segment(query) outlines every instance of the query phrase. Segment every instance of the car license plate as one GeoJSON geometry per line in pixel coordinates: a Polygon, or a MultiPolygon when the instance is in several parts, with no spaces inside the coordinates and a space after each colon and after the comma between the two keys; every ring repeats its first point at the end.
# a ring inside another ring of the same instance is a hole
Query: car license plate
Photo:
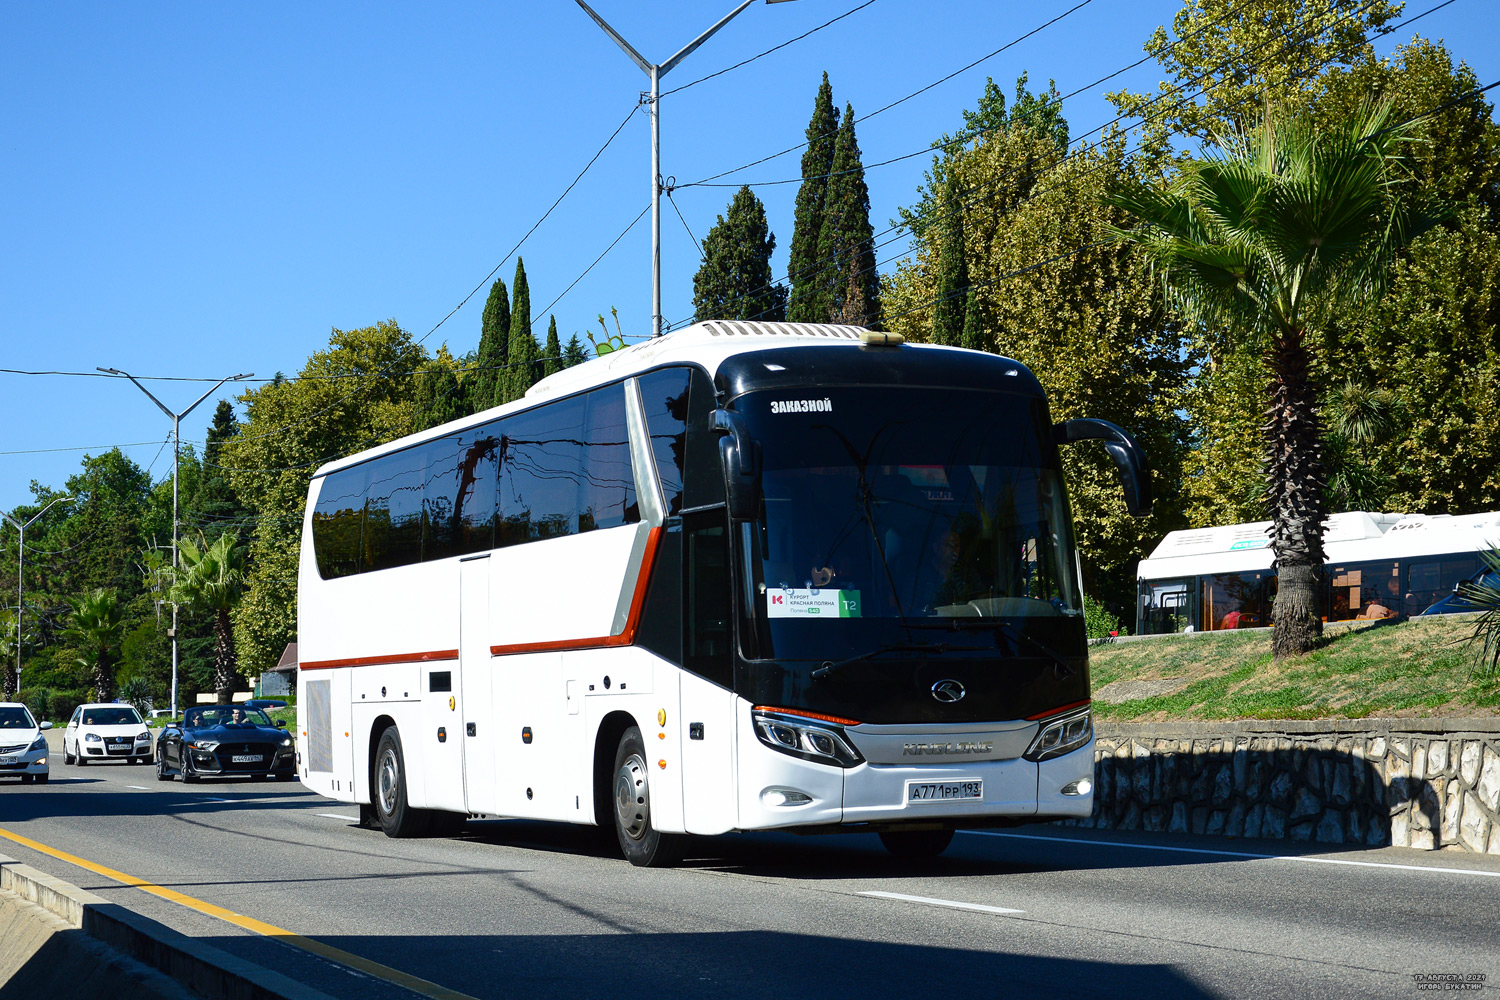
{"type": "Polygon", "coordinates": [[[232,756],[232,763],[238,763],[261,762],[263,759],[263,755],[236,755],[232,756]]]}
{"type": "Polygon", "coordinates": [[[7,764],[13,764],[18,762],[19,758],[15,756],[8,756],[4,757],[0,757],[0,765],[7,764]]]}
{"type": "Polygon", "coordinates": [[[982,779],[969,779],[946,782],[930,782],[910,781],[906,783],[906,798],[908,802],[964,799],[982,799],[982,779]]]}

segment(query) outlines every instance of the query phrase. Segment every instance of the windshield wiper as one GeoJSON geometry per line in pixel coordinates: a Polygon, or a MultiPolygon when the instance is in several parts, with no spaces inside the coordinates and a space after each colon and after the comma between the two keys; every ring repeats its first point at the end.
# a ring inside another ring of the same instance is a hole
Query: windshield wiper
{"type": "Polygon", "coordinates": [[[1009,622],[997,619],[989,620],[959,618],[955,617],[938,622],[907,621],[909,627],[933,629],[937,628],[954,631],[967,631],[988,630],[1003,631],[1014,639],[1027,643],[1053,661],[1055,668],[1060,679],[1070,676],[1075,671],[1068,659],[1009,622]]]}
{"type": "Polygon", "coordinates": [[[915,643],[904,642],[884,644],[864,653],[836,661],[826,661],[819,667],[812,671],[811,676],[815,679],[821,679],[846,666],[892,652],[915,652],[938,653],[954,651],[983,651],[986,647],[972,646],[961,646],[944,643],[915,643]]]}

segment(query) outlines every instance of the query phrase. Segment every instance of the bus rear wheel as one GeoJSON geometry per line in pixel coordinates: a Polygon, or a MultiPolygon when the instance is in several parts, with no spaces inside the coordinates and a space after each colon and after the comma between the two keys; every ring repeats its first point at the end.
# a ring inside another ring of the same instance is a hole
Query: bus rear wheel
{"type": "Polygon", "coordinates": [[[686,836],[662,833],[654,828],[651,819],[649,773],[642,736],[638,727],[631,726],[622,735],[615,758],[613,800],[613,813],[617,838],[625,858],[633,865],[641,867],[663,867],[671,864],[680,857],[686,836]]]}
{"type": "Polygon", "coordinates": [[[942,854],[950,845],[954,835],[954,830],[908,830],[880,832],[879,836],[882,843],[890,853],[896,857],[906,859],[930,859],[942,854]]]}
{"type": "Polygon", "coordinates": [[[377,746],[372,785],[372,802],[379,825],[388,837],[397,838],[419,837],[426,834],[430,825],[429,816],[425,811],[413,808],[408,804],[404,760],[400,739],[395,726],[383,731],[377,746]]]}

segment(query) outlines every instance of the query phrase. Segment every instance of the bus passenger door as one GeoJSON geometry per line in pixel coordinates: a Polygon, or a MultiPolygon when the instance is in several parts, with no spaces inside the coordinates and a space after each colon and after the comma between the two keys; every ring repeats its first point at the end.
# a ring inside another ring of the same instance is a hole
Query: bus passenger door
{"type": "Polygon", "coordinates": [[[493,671],[490,647],[490,561],[487,555],[460,561],[460,670],[462,691],[463,745],[466,809],[471,813],[495,813],[495,777],[496,717],[493,698],[493,671]]]}

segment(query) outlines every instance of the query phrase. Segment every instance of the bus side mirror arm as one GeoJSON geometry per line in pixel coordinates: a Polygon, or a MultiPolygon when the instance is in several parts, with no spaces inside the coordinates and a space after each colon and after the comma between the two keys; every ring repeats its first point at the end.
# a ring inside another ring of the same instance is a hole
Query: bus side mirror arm
{"type": "Polygon", "coordinates": [[[1143,517],[1151,513],[1152,497],[1148,464],[1143,450],[1129,434],[1117,425],[1100,419],[1085,418],[1060,422],[1054,425],[1054,441],[1061,446],[1085,440],[1098,439],[1103,442],[1106,451],[1114,462],[1120,479],[1128,511],[1132,516],[1143,517]]]}
{"type": "Polygon", "coordinates": [[[751,437],[742,415],[731,411],[714,410],[712,429],[719,437],[719,451],[725,475],[727,502],[731,519],[735,521],[752,521],[759,517],[761,477],[760,447],[751,437]]]}

